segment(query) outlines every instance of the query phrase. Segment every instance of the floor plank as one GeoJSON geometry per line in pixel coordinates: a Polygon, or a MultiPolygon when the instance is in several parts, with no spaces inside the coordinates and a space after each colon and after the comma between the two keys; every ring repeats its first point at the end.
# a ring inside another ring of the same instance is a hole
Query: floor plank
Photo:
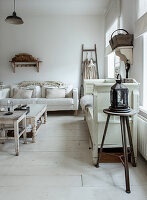
{"type": "Polygon", "coordinates": [[[21,200],[33,200],[31,199],[40,200],[46,200],[50,199],[55,200],[82,200],[119,200],[147,200],[147,163],[139,156],[137,168],[134,168],[130,165],[131,194],[125,194],[124,169],[120,163],[101,163],[98,169],[93,166],[91,160],[91,156],[89,150],[89,137],[87,125],[82,116],[75,117],[70,113],[60,113],[49,113],[47,124],[42,124],[37,135],[37,141],[35,144],[31,142],[31,139],[28,139],[28,144],[23,144],[23,140],[20,141],[20,155],[17,157],[13,155],[15,154],[13,141],[9,141],[4,144],[0,144],[0,200],[21,200]]]}

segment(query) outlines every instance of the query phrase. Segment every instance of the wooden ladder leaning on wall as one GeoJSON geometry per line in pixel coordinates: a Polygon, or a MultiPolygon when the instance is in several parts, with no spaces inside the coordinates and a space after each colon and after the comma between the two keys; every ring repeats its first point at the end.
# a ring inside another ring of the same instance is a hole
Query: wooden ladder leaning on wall
{"type": "Polygon", "coordinates": [[[84,64],[84,53],[92,52],[90,53],[94,52],[95,58],[94,62],[96,66],[97,76],[98,79],[99,77],[98,65],[97,58],[97,53],[96,44],[95,44],[93,49],[84,49],[84,44],[82,44],[82,49],[81,64],[81,83],[80,92],[80,96],[81,98],[84,94],[83,78],[83,74],[84,64]]]}

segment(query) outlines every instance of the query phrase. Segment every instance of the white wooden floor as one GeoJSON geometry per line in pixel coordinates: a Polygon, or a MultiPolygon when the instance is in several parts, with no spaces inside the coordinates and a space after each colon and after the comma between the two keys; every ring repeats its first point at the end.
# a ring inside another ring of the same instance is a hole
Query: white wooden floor
{"type": "Polygon", "coordinates": [[[83,117],[75,117],[70,113],[60,113],[56,114],[52,113],[48,115],[48,121],[46,125],[42,125],[38,133],[36,145],[32,143],[24,144],[21,140],[20,149],[20,156],[18,157],[14,156],[14,143],[10,141],[6,142],[4,145],[0,144],[0,200],[76,200],[143,200],[147,200],[147,163],[140,157],[138,161],[138,167],[134,168],[130,166],[131,194],[126,194],[125,192],[124,171],[122,165],[118,163],[116,164],[101,164],[99,169],[95,168],[91,163],[88,141],[88,131],[86,123],[83,121],[83,117]]]}

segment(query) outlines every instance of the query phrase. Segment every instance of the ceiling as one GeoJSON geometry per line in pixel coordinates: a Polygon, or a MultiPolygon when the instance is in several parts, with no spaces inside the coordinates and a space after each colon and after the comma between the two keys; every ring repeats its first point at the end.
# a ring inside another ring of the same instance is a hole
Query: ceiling
{"type": "MultiPolygon", "coordinates": [[[[20,16],[33,15],[104,15],[107,9],[110,0],[16,0],[16,11],[20,16]]],[[[13,1],[15,0],[0,0],[0,15],[8,15],[12,13],[13,9],[13,1]]]]}

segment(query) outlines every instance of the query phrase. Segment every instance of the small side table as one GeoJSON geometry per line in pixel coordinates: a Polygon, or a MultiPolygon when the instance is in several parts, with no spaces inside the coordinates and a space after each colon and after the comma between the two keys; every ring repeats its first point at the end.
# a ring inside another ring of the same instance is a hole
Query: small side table
{"type": "Polygon", "coordinates": [[[108,115],[107,118],[106,122],[103,136],[101,144],[99,153],[98,154],[98,159],[96,167],[99,167],[100,160],[103,148],[104,143],[107,130],[109,122],[110,116],[112,115],[119,116],[120,118],[121,131],[122,139],[123,150],[124,156],[124,160],[119,156],[123,165],[125,169],[125,174],[126,188],[126,192],[129,193],[131,192],[130,189],[129,173],[128,162],[127,142],[126,133],[126,126],[127,128],[128,136],[130,148],[131,160],[133,168],[134,167],[136,167],[135,159],[134,155],[133,144],[132,139],[131,132],[129,124],[129,117],[135,115],[136,113],[135,111],[131,109],[129,112],[125,113],[119,113],[113,112],[108,109],[104,109],[103,112],[108,115]]]}
{"type": "Polygon", "coordinates": [[[14,111],[12,115],[5,115],[6,112],[0,112],[0,124],[2,127],[2,132],[5,134],[1,135],[0,133],[0,140],[2,140],[3,145],[5,141],[7,139],[14,139],[15,141],[15,146],[16,156],[20,155],[19,154],[19,139],[22,134],[23,136],[25,145],[27,143],[26,138],[26,111],[14,111]],[[14,137],[7,137],[6,132],[6,130],[14,130],[14,137]],[[19,125],[22,121],[22,126],[21,131],[19,125]],[[7,125],[12,127],[13,128],[8,127],[7,129],[7,125]]]}

